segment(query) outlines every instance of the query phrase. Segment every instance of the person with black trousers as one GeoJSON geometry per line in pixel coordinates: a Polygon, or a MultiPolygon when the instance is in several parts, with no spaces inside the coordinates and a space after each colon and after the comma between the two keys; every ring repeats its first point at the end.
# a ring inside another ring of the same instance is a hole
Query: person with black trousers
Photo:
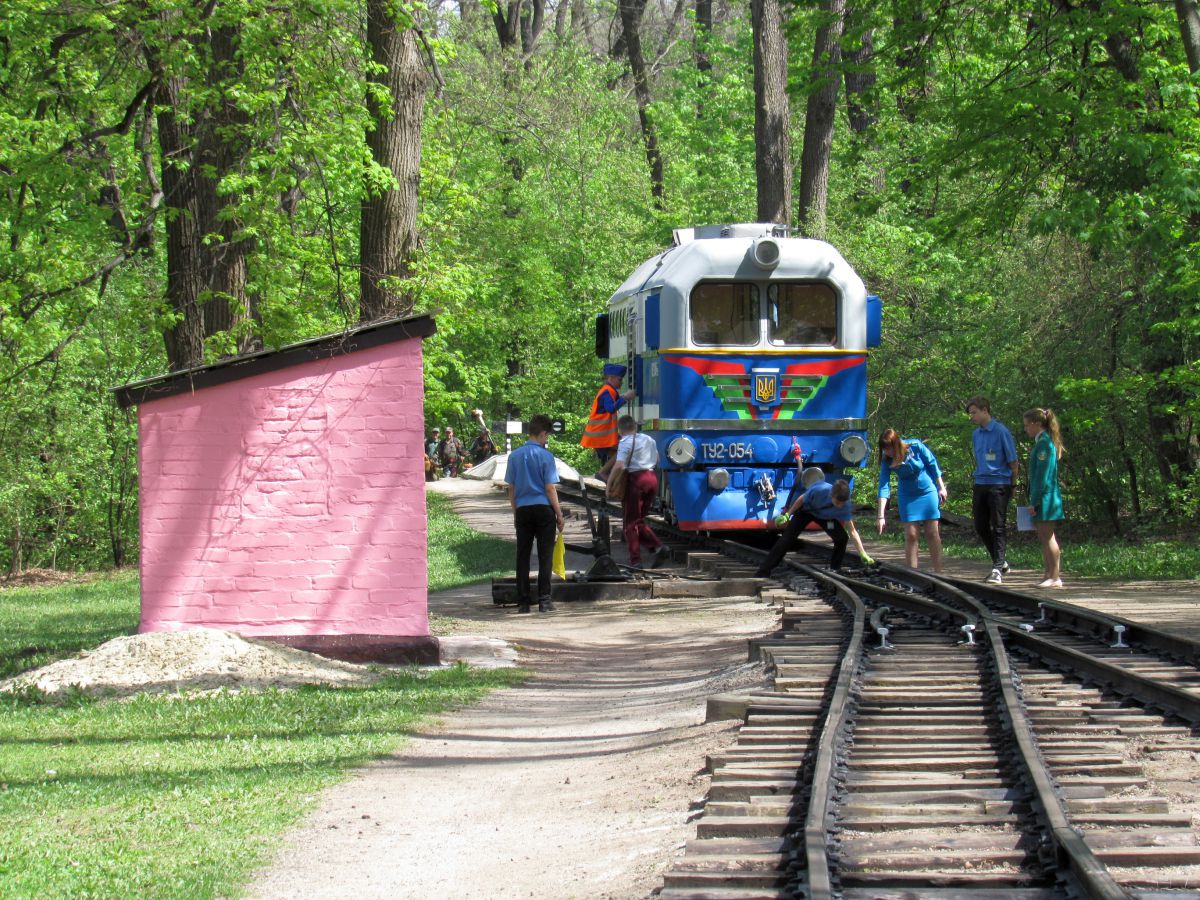
{"type": "Polygon", "coordinates": [[[853,538],[857,552],[865,565],[872,565],[875,561],[867,554],[853,520],[853,512],[850,502],[850,489],[847,481],[840,479],[831,484],[827,481],[818,482],[803,492],[786,511],[775,519],[775,524],[785,529],[756,572],[756,577],[766,577],[796,545],[800,532],[813,522],[817,523],[832,539],[834,547],[831,563],[832,570],[840,569],[849,539],[853,538]]]}
{"type": "Polygon", "coordinates": [[[564,523],[556,486],[559,481],[555,458],[546,448],[552,421],[546,415],[534,415],[529,424],[530,440],[509,455],[505,479],[513,512],[517,543],[516,574],[518,597],[518,612],[529,613],[531,605],[529,564],[531,550],[536,542],[538,555],[537,591],[539,611],[546,612],[555,609],[551,597],[552,560],[556,530],[563,531],[564,523]]]}

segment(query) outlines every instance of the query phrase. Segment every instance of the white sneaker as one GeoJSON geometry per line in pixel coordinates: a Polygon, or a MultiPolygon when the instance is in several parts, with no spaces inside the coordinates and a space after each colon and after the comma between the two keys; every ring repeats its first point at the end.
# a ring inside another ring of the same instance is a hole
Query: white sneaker
{"type": "Polygon", "coordinates": [[[1001,564],[999,568],[1002,575],[1008,574],[1010,570],[1010,566],[1008,562],[1004,560],[1001,564]]]}
{"type": "Polygon", "coordinates": [[[1002,574],[1000,568],[993,568],[990,574],[985,580],[986,583],[997,584],[1002,584],[1002,574]]]}

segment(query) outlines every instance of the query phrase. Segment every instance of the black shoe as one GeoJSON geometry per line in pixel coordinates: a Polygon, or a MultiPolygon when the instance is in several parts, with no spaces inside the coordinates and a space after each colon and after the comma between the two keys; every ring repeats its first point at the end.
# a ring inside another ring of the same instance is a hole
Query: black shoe
{"type": "Polygon", "coordinates": [[[664,545],[662,545],[651,552],[650,564],[650,568],[659,568],[666,560],[670,558],[670,550],[664,545]]]}
{"type": "Polygon", "coordinates": [[[538,606],[540,612],[549,612],[555,610],[555,606],[551,599],[547,598],[539,600],[538,606]]]}
{"type": "Polygon", "coordinates": [[[759,578],[766,578],[770,576],[770,571],[759,569],[754,572],[754,577],[759,578]]]}
{"type": "Polygon", "coordinates": [[[531,603],[527,602],[521,602],[518,604],[517,611],[519,613],[530,613],[531,609],[531,603]]]}

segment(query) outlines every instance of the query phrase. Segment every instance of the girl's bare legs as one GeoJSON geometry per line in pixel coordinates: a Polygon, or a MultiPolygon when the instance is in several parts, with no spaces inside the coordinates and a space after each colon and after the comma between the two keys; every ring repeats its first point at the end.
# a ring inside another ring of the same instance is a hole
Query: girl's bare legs
{"type": "Polygon", "coordinates": [[[924,522],[925,534],[930,556],[933,573],[942,573],[942,545],[940,534],[939,521],[935,519],[924,522]]]}
{"type": "Polygon", "coordinates": [[[905,536],[905,555],[906,565],[914,569],[918,569],[919,527],[921,523],[917,522],[904,522],[905,536]]]}
{"type": "Polygon", "coordinates": [[[1059,582],[1061,578],[1061,551],[1055,535],[1055,521],[1036,521],[1035,523],[1041,546],[1046,580],[1059,582]]]}

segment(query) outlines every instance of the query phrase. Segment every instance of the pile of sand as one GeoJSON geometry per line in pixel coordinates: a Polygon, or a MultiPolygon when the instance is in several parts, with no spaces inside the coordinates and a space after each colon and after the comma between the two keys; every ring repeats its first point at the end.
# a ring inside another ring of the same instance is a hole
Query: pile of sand
{"type": "Polygon", "coordinates": [[[123,696],[143,692],[173,692],[236,688],[295,687],[306,683],[345,686],[368,684],[381,676],[369,667],[329,659],[276,644],[245,639],[231,632],[209,629],[197,629],[185,631],[149,633],[116,638],[74,659],[62,660],[0,682],[0,691],[9,692],[32,686],[52,696],[73,687],[92,694],[123,696]]]}

